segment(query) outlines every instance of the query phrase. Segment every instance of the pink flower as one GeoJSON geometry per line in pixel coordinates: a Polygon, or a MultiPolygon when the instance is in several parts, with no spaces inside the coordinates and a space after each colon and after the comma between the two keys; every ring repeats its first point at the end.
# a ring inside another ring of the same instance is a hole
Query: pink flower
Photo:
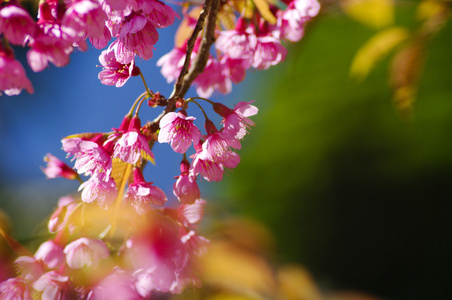
{"type": "Polygon", "coordinates": [[[38,280],[34,282],[33,287],[36,290],[42,292],[42,300],[50,300],[54,299],[65,300],[74,299],[69,285],[69,276],[64,276],[55,271],[51,271],[42,275],[38,280]]]}
{"type": "Polygon", "coordinates": [[[294,0],[293,2],[295,7],[298,11],[300,15],[301,18],[309,19],[315,17],[319,13],[320,7],[320,3],[316,0],[294,0]]]}
{"type": "Polygon", "coordinates": [[[31,49],[27,53],[27,61],[33,71],[38,72],[42,71],[47,67],[49,62],[53,63],[55,66],[60,67],[67,65],[69,62],[69,55],[73,49],[71,40],[67,40],[64,33],[63,33],[59,24],[44,23],[39,25],[34,36],[30,40],[29,45],[31,49]]]}
{"type": "MultiPolygon", "coordinates": [[[[63,150],[68,153],[68,157],[74,155],[73,159],[76,159],[75,166],[79,174],[84,174],[87,176],[97,174],[98,179],[108,181],[112,170],[112,163],[110,155],[104,148],[94,141],[90,141],[79,138],[62,139],[63,150]]],[[[98,135],[95,139],[102,139],[102,135],[98,135]]]]}
{"type": "Polygon", "coordinates": [[[204,214],[204,206],[206,205],[206,201],[201,199],[197,199],[193,204],[184,204],[179,206],[178,210],[178,214],[180,222],[186,227],[191,226],[200,222],[201,221],[204,214]]]}
{"type": "Polygon", "coordinates": [[[253,58],[252,66],[257,69],[266,69],[279,63],[285,59],[287,51],[280,43],[280,41],[271,35],[266,35],[257,37],[257,43],[253,58]]]}
{"type": "Polygon", "coordinates": [[[85,266],[95,268],[98,264],[100,259],[106,259],[109,255],[109,251],[107,247],[101,240],[95,239],[89,239],[84,237],[76,240],[67,245],[64,249],[64,253],[66,254],[66,261],[69,267],[73,269],[79,269],[85,266]]]}
{"type": "Polygon", "coordinates": [[[157,42],[159,37],[156,29],[154,24],[149,21],[146,17],[141,14],[132,13],[122,25],[119,34],[119,42],[123,44],[126,49],[137,54],[141,58],[145,60],[152,58],[154,49],[153,45],[157,42]]]}
{"type": "Polygon", "coordinates": [[[2,91],[4,91],[6,95],[12,96],[13,95],[17,95],[21,93],[22,89],[26,89],[28,93],[32,94],[34,91],[31,83],[27,77],[25,71],[23,67],[19,61],[15,60],[14,55],[12,51],[4,51],[2,46],[0,42],[0,96],[2,91]]]}
{"type": "Polygon", "coordinates": [[[58,268],[64,264],[65,259],[63,251],[63,248],[51,240],[48,240],[40,245],[40,246],[36,252],[35,255],[36,260],[44,262],[48,268],[53,269],[58,268]]]}
{"type": "Polygon", "coordinates": [[[180,166],[181,172],[181,176],[179,176],[176,182],[173,186],[173,194],[177,197],[179,201],[185,204],[191,204],[200,198],[200,191],[198,186],[196,182],[196,176],[193,174],[189,174],[189,168],[190,166],[188,160],[183,160],[180,166]]]}
{"type": "Polygon", "coordinates": [[[160,121],[160,131],[158,137],[158,141],[161,143],[169,143],[174,151],[181,154],[185,153],[192,143],[198,144],[201,136],[201,132],[192,122],[197,118],[191,117],[187,117],[185,110],[182,110],[177,113],[173,112],[167,113],[160,121]]]}
{"type": "Polygon", "coordinates": [[[10,4],[5,6],[0,9],[0,34],[3,34],[6,39],[11,43],[15,45],[20,45],[24,44],[25,39],[27,35],[33,36],[34,31],[35,27],[35,23],[27,11],[19,6],[14,4],[10,4]]]}
{"type": "Polygon", "coordinates": [[[82,195],[82,202],[90,203],[97,200],[99,206],[103,208],[107,208],[115,199],[117,195],[116,185],[112,177],[108,177],[106,182],[105,178],[101,180],[94,174],[90,179],[81,184],[78,190],[83,190],[82,195]]]}
{"type": "Polygon", "coordinates": [[[236,149],[240,149],[241,147],[240,141],[238,140],[232,135],[226,132],[217,131],[214,124],[210,120],[206,120],[205,124],[208,137],[202,145],[202,151],[198,155],[200,158],[212,161],[215,161],[215,159],[222,156],[224,152],[231,150],[232,148],[236,149]]]}
{"type": "Polygon", "coordinates": [[[160,1],[152,0],[148,0],[150,1],[145,1],[141,2],[142,4],[141,8],[147,17],[149,21],[151,21],[156,28],[164,28],[169,26],[174,23],[176,17],[180,18],[177,13],[169,6],[160,1]]]}
{"type": "Polygon", "coordinates": [[[105,48],[108,44],[112,37],[111,36],[110,30],[104,25],[103,29],[103,33],[99,36],[95,37],[89,36],[89,40],[95,48],[100,49],[101,49],[105,48]]]}
{"type": "Polygon", "coordinates": [[[231,92],[232,88],[232,83],[229,77],[225,74],[224,70],[223,65],[212,56],[208,60],[205,68],[203,72],[196,78],[194,82],[197,86],[196,90],[198,94],[202,97],[207,98],[211,96],[215,90],[216,90],[223,94],[227,94],[231,92]]]}
{"type": "Polygon", "coordinates": [[[44,157],[44,161],[48,162],[47,163],[47,167],[41,169],[48,178],[54,178],[61,177],[69,179],[77,179],[78,175],[73,169],[68,166],[63,162],[54,156],[49,153],[44,157]]]}
{"type": "Polygon", "coordinates": [[[128,80],[132,76],[138,76],[140,73],[140,69],[135,66],[134,60],[127,64],[123,64],[117,61],[115,54],[113,49],[103,50],[99,58],[99,60],[103,68],[98,77],[102,84],[111,86],[122,87],[128,80]]]}
{"type": "Polygon", "coordinates": [[[168,200],[165,194],[160,188],[153,186],[151,182],[146,182],[140,169],[138,168],[134,168],[133,173],[133,183],[129,185],[128,190],[125,196],[127,202],[129,203],[136,209],[137,213],[142,214],[150,209],[150,204],[161,206],[168,200]]]}
{"type": "Polygon", "coordinates": [[[125,271],[118,268],[115,268],[114,272],[105,278],[93,288],[93,289],[88,295],[87,300],[111,300],[115,299],[126,300],[138,300],[143,299],[137,291],[135,284],[135,279],[130,273],[125,271]]]}
{"type": "Polygon", "coordinates": [[[218,162],[213,162],[207,159],[200,157],[199,153],[194,154],[192,164],[193,173],[196,175],[201,174],[205,180],[217,182],[221,181],[223,177],[223,173],[224,169],[222,164],[218,162]]]}
{"type": "Polygon", "coordinates": [[[223,117],[224,128],[223,132],[233,135],[237,139],[242,139],[246,134],[249,128],[255,125],[255,123],[246,117],[256,115],[258,112],[258,108],[250,104],[255,101],[246,102],[240,101],[232,110],[220,103],[215,103],[213,107],[215,112],[216,112],[223,117]]]}
{"type": "Polygon", "coordinates": [[[140,133],[141,124],[140,123],[140,119],[137,117],[133,117],[130,122],[128,132],[124,133],[115,144],[114,149],[113,157],[116,157],[128,163],[133,164],[140,162],[144,159],[153,161],[154,156],[149,147],[148,141],[144,135],[140,133]]]}
{"type": "Polygon", "coordinates": [[[187,48],[185,43],[183,46],[175,48],[168,53],[164,55],[157,61],[156,65],[161,67],[161,72],[164,78],[166,78],[168,83],[175,81],[179,77],[180,71],[181,71],[185,60],[186,52],[187,48]]]}
{"type": "Polygon", "coordinates": [[[18,273],[22,279],[23,278],[26,282],[33,282],[37,280],[44,272],[44,266],[42,262],[43,261],[38,261],[34,258],[36,257],[24,256],[19,256],[15,261],[15,263],[17,267],[18,273]]]}
{"type": "Polygon", "coordinates": [[[31,294],[29,290],[28,286],[23,279],[17,278],[11,278],[7,280],[0,283],[0,298],[4,300],[32,300],[31,294]]]}
{"type": "Polygon", "coordinates": [[[236,28],[232,30],[221,31],[219,36],[215,44],[215,48],[227,55],[231,58],[236,59],[242,59],[248,62],[245,67],[249,67],[253,58],[255,49],[257,44],[257,40],[252,25],[247,25],[245,20],[243,18],[239,18],[237,22],[236,28]]]}
{"type": "Polygon", "coordinates": [[[68,222],[72,214],[77,207],[79,203],[75,201],[75,199],[70,196],[63,196],[58,201],[58,206],[51,216],[49,220],[48,227],[49,231],[52,233],[59,231],[68,225],[68,222]]]}
{"type": "Polygon", "coordinates": [[[190,259],[190,255],[181,241],[179,235],[179,229],[175,222],[165,217],[156,214],[152,216],[152,226],[143,232],[127,241],[126,246],[125,256],[132,266],[138,270],[135,275],[137,279],[137,285],[138,289],[142,295],[147,295],[154,290],[164,292],[179,292],[179,286],[183,278],[182,277],[186,268],[189,268],[190,259]]]}
{"type": "Polygon", "coordinates": [[[244,80],[246,75],[246,70],[250,68],[250,66],[251,66],[247,60],[238,58],[231,58],[227,55],[223,55],[221,58],[220,62],[222,67],[223,72],[227,78],[228,78],[234,83],[238,83],[244,80]]]}
{"type": "Polygon", "coordinates": [[[105,21],[107,20],[107,16],[102,9],[100,4],[98,1],[88,0],[80,0],[76,1],[72,1],[63,16],[61,23],[62,23],[63,31],[73,38],[77,37],[84,38],[85,34],[91,37],[100,37],[104,35],[105,21]]]}

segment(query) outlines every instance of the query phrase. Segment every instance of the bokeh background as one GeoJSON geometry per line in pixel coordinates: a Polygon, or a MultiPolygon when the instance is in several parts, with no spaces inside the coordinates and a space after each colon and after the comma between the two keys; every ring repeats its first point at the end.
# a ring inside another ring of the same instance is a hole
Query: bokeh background
{"type": "MultiPolygon", "coordinates": [[[[399,102],[395,103],[391,77],[405,71],[391,68],[398,51],[403,48],[403,42],[378,59],[366,78],[359,80],[350,75],[350,68],[359,50],[380,31],[393,26],[406,27],[413,41],[422,25],[417,1],[385,1],[363,1],[379,3],[381,10],[360,19],[343,2],[324,1],[322,14],[307,27],[306,35],[300,43],[288,45],[289,53],[285,62],[265,72],[249,72],[246,81],[235,86],[232,95],[211,97],[232,107],[236,102],[254,100],[260,111],[253,119],[257,125],[245,139],[241,152],[242,163],[219,183],[202,183],[203,195],[213,208],[210,220],[230,216],[251,218],[269,229],[274,241],[271,259],[274,264],[295,263],[305,266],[323,291],[356,290],[387,299],[448,299],[452,293],[451,229],[452,197],[452,22],[448,21],[449,11],[445,11],[440,28],[422,41],[422,51],[418,57],[418,80],[413,80],[417,93],[407,100],[413,109],[401,109],[399,102]],[[391,2],[390,8],[380,5],[391,2]]],[[[140,78],[133,78],[122,88],[102,86],[97,79],[99,51],[92,49],[85,53],[74,53],[68,66],[60,69],[53,67],[37,75],[26,69],[35,89],[35,95],[23,93],[17,97],[0,96],[0,208],[18,240],[32,245],[60,196],[75,192],[79,184],[61,179],[47,180],[39,169],[44,155],[49,152],[63,160],[60,139],[72,133],[106,131],[117,126],[143,88],[140,78]]],[[[153,150],[157,158],[157,166],[147,168],[145,177],[164,189],[171,199],[172,177],[177,175],[180,156],[170,155],[168,145],[157,145],[153,150]]],[[[138,62],[151,89],[168,96],[171,89],[155,66],[155,60],[172,49],[175,29],[160,30],[161,37],[152,60],[138,62]]],[[[142,119],[151,120],[159,111],[143,110],[142,119]]],[[[26,52],[18,48],[15,55],[23,59],[26,52]]],[[[449,8],[451,2],[439,1],[449,8]]]]}

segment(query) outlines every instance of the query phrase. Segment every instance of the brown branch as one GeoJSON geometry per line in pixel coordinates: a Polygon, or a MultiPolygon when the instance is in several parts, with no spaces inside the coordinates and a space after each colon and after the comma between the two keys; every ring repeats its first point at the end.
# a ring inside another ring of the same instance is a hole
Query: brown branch
{"type": "Polygon", "coordinates": [[[204,69],[207,63],[210,53],[210,49],[211,45],[215,42],[215,30],[217,18],[218,13],[220,5],[220,0],[207,0],[206,3],[211,2],[205,27],[203,33],[202,39],[199,51],[187,75],[184,79],[182,83],[182,87],[179,93],[174,96],[179,97],[183,97],[186,93],[194,80],[204,69]]]}
{"type": "Polygon", "coordinates": [[[217,17],[220,5],[220,0],[206,0],[194,30],[190,38],[187,43],[187,51],[183,67],[172,92],[170,97],[168,99],[168,104],[165,109],[154,121],[153,121],[146,125],[150,127],[154,124],[157,124],[164,115],[175,110],[177,98],[182,98],[187,92],[192,83],[195,79],[204,69],[207,63],[209,57],[211,45],[215,42],[215,29],[217,17]],[[190,68],[191,55],[197,38],[199,33],[203,28],[203,35],[199,50],[191,67],[190,68]]]}

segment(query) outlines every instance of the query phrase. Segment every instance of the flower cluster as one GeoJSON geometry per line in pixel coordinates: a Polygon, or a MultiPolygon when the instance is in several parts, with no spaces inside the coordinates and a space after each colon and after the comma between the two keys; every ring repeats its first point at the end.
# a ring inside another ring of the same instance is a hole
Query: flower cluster
{"type": "Polygon", "coordinates": [[[117,1],[99,0],[73,0],[65,1],[45,0],[39,2],[38,17],[36,22],[26,10],[22,8],[16,0],[11,0],[0,4],[0,66],[0,74],[10,74],[12,69],[16,70],[14,78],[6,78],[0,77],[0,91],[4,91],[8,95],[18,94],[24,88],[30,93],[34,91],[20,63],[14,59],[11,48],[9,44],[29,47],[27,54],[27,60],[29,65],[34,72],[41,72],[48,66],[49,62],[59,67],[69,64],[69,57],[75,47],[83,51],[87,50],[86,38],[98,49],[106,48],[110,40],[114,40],[100,59],[106,71],[98,76],[103,84],[121,86],[126,80],[120,78],[129,77],[123,73],[130,69],[130,76],[139,74],[139,69],[134,68],[133,60],[136,56],[148,61],[153,55],[153,47],[158,40],[159,36],[157,29],[167,27],[173,23],[177,15],[171,7],[158,0],[121,0],[117,1]],[[111,70],[118,70],[118,80],[111,75],[111,70]],[[110,53],[114,53],[114,58],[110,53]]]}
{"type": "MultiPolygon", "coordinates": [[[[305,24],[319,13],[320,6],[317,0],[286,0],[278,6],[270,4],[269,9],[270,16],[263,16],[257,9],[247,15],[239,15],[233,28],[224,28],[217,24],[215,49],[217,50],[217,56],[210,55],[205,69],[196,79],[194,83],[197,87],[197,93],[202,97],[210,97],[215,90],[225,94],[231,92],[232,84],[243,81],[246,75],[246,70],[251,68],[262,70],[278,64],[285,59],[287,52],[286,48],[280,43],[284,40],[297,43],[303,36],[305,24]]],[[[176,81],[184,62],[186,49],[186,41],[183,41],[167,54],[160,58],[156,65],[161,66],[161,72],[168,82],[176,81]]],[[[226,3],[221,7],[219,14],[225,18],[229,12],[237,10],[237,4],[234,0],[226,3]]],[[[195,27],[195,22],[186,22],[181,24],[181,27],[195,27]]],[[[197,52],[198,42],[195,46],[191,60],[193,61],[197,52]]],[[[239,10],[236,14],[242,14],[239,10]]],[[[186,18],[191,17],[186,14],[186,18]]]]}
{"type": "MultiPolygon", "coordinates": [[[[201,220],[206,202],[202,200],[198,180],[221,182],[226,171],[237,167],[240,161],[237,151],[241,149],[243,139],[255,124],[250,118],[259,112],[253,101],[237,103],[233,108],[207,99],[216,90],[222,93],[229,93],[233,84],[244,80],[247,69],[266,69],[283,61],[287,51],[281,43],[284,39],[293,42],[302,38],[305,24],[319,12],[317,0],[292,0],[276,5],[263,1],[259,9],[245,5],[240,1],[207,1],[202,11],[195,2],[185,5],[181,32],[190,32],[175,48],[157,62],[168,82],[177,81],[170,98],[151,91],[134,59],[150,60],[159,35],[157,29],[171,25],[178,16],[171,7],[158,0],[43,0],[39,2],[38,21],[34,21],[16,0],[0,2],[0,91],[8,95],[19,94],[23,88],[32,94],[33,88],[10,45],[28,46],[27,60],[32,70],[39,73],[50,63],[64,67],[69,61],[69,55],[75,48],[87,50],[87,38],[98,49],[104,48],[99,59],[103,67],[99,74],[101,84],[122,87],[131,76],[141,76],[145,89],[135,101],[118,128],[105,132],[77,134],[62,139],[62,148],[75,164],[73,169],[49,153],[45,158],[48,166],[42,170],[48,178],[60,177],[80,181],[79,194],[61,197],[47,225],[52,237],[41,244],[34,254],[20,252],[14,263],[18,272],[17,276],[0,283],[0,299],[83,299],[92,300],[115,299],[149,299],[153,293],[181,293],[186,286],[200,286],[196,263],[197,258],[205,253],[209,241],[198,234],[197,225],[201,220]],[[143,168],[157,159],[151,149],[158,143],[168,143],[173,151],[181,155],[180,171],[174,170],[173,195],[180,202],[179,207],[169,207],[166,193],[144,177],[143,168]],[[139,116],[146,100],[150,109],[165,107],[158,117],[143,124],[139,116]],[[200,109],[204,117],[204,130],[200,129],[192,112],[193,107],[200,109]],[[222,123],[214,124],[201,103],[210,106],[222,123]],[[184,98],[192,82],[196,85],[199,97],[184,98]],[[215,41],[215,55],[211,54],[210,47],[215,41]],[[234,20],[226,27],[224,20],[228,18],[234,20]]],[[[18,243],[7,237],[12,249],[17,248],[18,243]]]]}

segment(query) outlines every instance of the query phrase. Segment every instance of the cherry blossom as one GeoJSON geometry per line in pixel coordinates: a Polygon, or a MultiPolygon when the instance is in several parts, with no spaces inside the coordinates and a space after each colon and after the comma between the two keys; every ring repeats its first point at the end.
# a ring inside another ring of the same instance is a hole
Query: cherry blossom
{"type": "Polygon", "coordinates": [[[42,170],[47,177],[50,178],[54,178],[61,177],[69,179],[74,179],[78,178],[78,177],[77,173],[63,162],[51,154],[49,153],[43,158],[45,159],[43,160],[47,162],[47,164],[46,168],[42,168],[42,170]]]}
{"type": "MultiPolygon", "coordinates": [[[[15,45],[20,45],[24,44],[26,37],[30,35],[31,37],[34,33],[35,27],[35,22],[26,10],[15,4],[10,4],[5,6],[0,9],[0,34],[3,34],[9,42],[15,45]]],[[[13,1],[9,2],[13,3],[13,1]]]]}
{"type": "Polygon", "coordinates": [[[64,248],[64,252],[66,255],[66,261],[69,267],[75,269],[79,269],[85,266],[88,266],[94,268],[98,265],[100,259],[106,259],[109,255],[109,251],[107,247],[101,240],[97,239],[91,239],[83,237],[74,241],[69,244],[64,248]]]}
{"type": "Polygon", "coordinates": [[[198,144],[201,137],[201,131],[192,123],[196,118],[192,117],[188,117],[184,109],[177,113],[171,112],[165,115],[160,121],[160,132],[158,136],[158,141],[161,143],[169,143],[174,151],[180,153],[185,153],[192,143],[194,144],[198,144]]]}
{"type": "Polygon", "coordinates": [[[200,198],[200,191],[198,186],[196,182],[196,176],[192,173],[191,175],[189,172],[190,165],[187,160],[183,160],[180,166],[181,174],[176,181],[173,186],[173,194],[177,197],[179,201],[185,204],[191,204],[200,198]]]}
{"type": "Polygon", "coordinates": [[[20,94],[23,89],[26,89],[28,93],[32,94],[34,90],[30,81],[27,77],[24,69],[20,62],[16,60],[12,51],[5,51],[0,42],[0,96],[2,91],[9,96],[16,95],[20,94]]]}

